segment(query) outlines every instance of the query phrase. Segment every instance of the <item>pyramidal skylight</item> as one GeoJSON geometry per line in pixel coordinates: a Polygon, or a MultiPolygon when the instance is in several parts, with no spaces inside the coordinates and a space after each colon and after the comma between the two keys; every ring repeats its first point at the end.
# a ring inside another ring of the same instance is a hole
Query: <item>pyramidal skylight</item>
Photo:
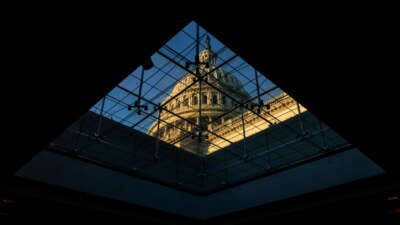
{"type": "Polygon", "coordinates": [[[317,158],[325,154],[346,149],[351,145],[325,124],[314,116],[302,105],[278,87],[263,74],[227,47],[211,34],[192,21],[105,96],[100,99],[90,110],[51,143],[51,150],[84,159],[140,177],[195,193],[205,193],[295,165],[300,162],[317,158]]]}

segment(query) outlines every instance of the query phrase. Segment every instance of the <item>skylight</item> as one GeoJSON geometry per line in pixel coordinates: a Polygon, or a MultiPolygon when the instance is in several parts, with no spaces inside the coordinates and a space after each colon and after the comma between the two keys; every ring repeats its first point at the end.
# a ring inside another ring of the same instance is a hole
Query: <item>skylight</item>
{"type": "Polygon", "coordinates": [[[195,193],[207,193],[310,160],[318,158],[326,154],[347,149],[351,146],[347,141],[314,116],[302,105],[278,87],[263,74],[223,44],[211,34],[192,21],[140,66],[130,74],[105,96],[100,99],[90,110],[51,143],[51,150],[70,155],[140,177],[195,193]]]}

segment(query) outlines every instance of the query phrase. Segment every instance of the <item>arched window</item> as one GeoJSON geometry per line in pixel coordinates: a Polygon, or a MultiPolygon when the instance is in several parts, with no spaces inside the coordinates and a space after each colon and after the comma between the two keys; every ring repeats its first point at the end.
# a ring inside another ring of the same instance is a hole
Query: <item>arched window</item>
{"type": "Polygon", "coordinates": [[[198,103],[198,99],[196,94],[195,94],[193,95],[192,96],[192,105],[197,105],[198,103]]]}
{"type": "Polygon", "coordinates": [[[186,96],[184,94],[183,99],[183,104],[184,106],[188,106],[188,100],[186,96]]]}
{"type": "Polygon", "coordinates": [[[200,103],[204,104],[207,104],[207,97],[206,93],[203,93],[202,96],[202,102],[200,103]]]}
{"type": "Polygon", "coordinates": [[[212,93],[211,104],[214,105],[218,104],[218,102],[217,93],[212,93]]]}
{"type": "Polygon", "coordinates": [[[226,103],[226,96],[223,95],[222,98],[222,104],[225,105],[226,103]]]}

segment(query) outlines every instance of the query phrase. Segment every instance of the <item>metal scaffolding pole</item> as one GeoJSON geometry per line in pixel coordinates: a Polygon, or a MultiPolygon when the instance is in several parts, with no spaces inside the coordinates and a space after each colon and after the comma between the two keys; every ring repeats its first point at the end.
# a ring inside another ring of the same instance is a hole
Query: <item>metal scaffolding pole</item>
{"type": "MultiPolygon", "coordinates": [[[[284,123],[274,116],[268,112],[267,113],[267,114],[277,121],[279,122],[279,124],[283,126],[288,128],[290,130],[295,134],[299,135],[303,135],[297,132],[297,130],[288,125],[284,123]]],[[[309,139],[305,138],[304,140],[311,144],[312,145],[320,149],[322,149],[323,148],[309,139]]],[[[256,113],[254,114],[271,125],[274,125],[271,121],[256,113]]]]}
{"type": "Polygon", "coordinates": [[[78,149],[79,141],[80,137],[84,126],[84,124],[86,120],[86,116],[82,116],[79,123],[78,134],[77,132],[74,144],[74,148],[73,150],[77,153],[79,153],[79,147],[78,149]]]}
{"type": "Polygon", "coordinates": [[[182,182],[180,180],[180,170],[182,158],[183,155],[181,154],[177,154],[176,157],[176,165],[175,176],[176,176],[175,178],[176,182],[178,185],[182,185],[182,182]]]}
{"type": "Polygon", "coordinates": [[[206,170],[205,159],[204,157],[200,157],[200,171],[199,175],[201,180],[200,181],[202,187],[203,185],[203,188],[206,184],[207,173],[206,170]]]}
{"type": "Polygon", "coordinates": [[[143,83],[144,73],[144,69],[142,65],[141,75],[140,79],[139,92],[137,102],[135,102],[135,106],[139,109],[138,110],[137,112],[139,116],[141,113],[140,106],[141,100],[141,96],[143,83]]]}
{"type": "MultiPolygon", "coordinates": [[[[141,75],[140,79],[139,88],[139,94],[137,95],[138,99],[134,102],[134,107],[137,108],[137,114],[140,115],[141,115],[141,109],[142,107],[145,111],[146,110],[148,109],[147,105],[141,105],[142,92],[142,88],[144,81],[143,82],[144,75],[144,71],[145,69],[143,65],[142,66],[141,75]]],[[[128,110],[131,110],[132,108],[132,106],[130,105],[128,105],[128,110]]]]}
{"type": "Polygon", "coordinates": [[[198,118],[198,142],[201,143],[202,136],[202,132],[203,128],[202,127],[202,117],[201,119],[202,113],[202,102],[203,104],[202,97],[202,78],[200,74],[199,67],[200,67],[199,54],[199,25],[197,25],[196,28],[196,53],[195,57],[196,75],[197,80],[198,78],[199,86],[199,99],[198,118]]]}
{"type": "Polygon", "coordinates": [[[228,171],[229,173],[228,168],[229,170],[227,163],[227,156],[226,154],[228,153],[224,152],[223,157],[223,171],[224,177],[222,181],[221,180],[221,185],[226,185],[228,181],[228,171]]]}
{"type": "MultiPolygon", "coordinates": [[[[266,151],[264,152],[270,152],[270,141],[269,132],[268,130],[265,134],[265,136],[264,143],[266,151]]],[[[272,167],[271,164],[270,154],[267,153],[266,156],[266,163],[267,169],[270,169],[272,167]]]]}
{"type": "Polygon", "coordinates": [[[162,108],[160,107],[158,107],[158,111],[157,126],[157,135],[155,148],[155,152],[153,157],[155,161],[158,161],[159,157],[159,150],[160,134],[160,119],[162,108]]]}
{"type": "MultiPolygon", "coordinates": [[[[247,161],[252,162],[250,161],[254,161],[254,160],[269,154],[274,153],[280,155],[282,159],[282,155],[278,153],[278,150],[285,147],[286,145],[278,146],[274,148],[270,148],[272,149],[268,152],[262,152],[252,155],[251,156],[247,161]]],[[[224,172],[231,168],[232,168],[241,164],[241,162],[240,161],[236,161],[229,164],[224,165],[224,167],[218,170],[214,171],[213,172],[213,173],[217,173],[224,172]]],[[[334,152],[351,149],[354,146],[350,144],[346,144],[348,145],[344,145],[331,150],[330,152],[334,152]]],[[[288,166],[305,160],[310,160],[310,158],[306,159],[295,160],[291,162],[288,166]]],[[[310,157],[318,157],[322,155],[324,155],[324,153],[319,153],[319,154],[310,157]]],[[[272,167],[261,167],[265,170],[273,169],[272,168],[272,167]]],[[[273,168],[276,169],[276,166],[273,168]]]]}
{"type": "MultiPolygon", "coordinates": [[[[191,124],[196,125],[196,123],[191,122],[193,121],[188,120],[173,112],[167,109],[165,109],[163,110],[181,119],[186,121],[191,124]]],[[[233,143],[229,140],[211,131],[207,131],[211,134],[215,135],[215,136],[220,138],[225,141],[229,142],[231,144],[233,143]]],[[[118,87],[125,91],[135,96],[138,95],[130,91],[123,87],[118,87]]],[[[155,106],[156,106],[155,103],[153,103],[149,100],[145,98],[142,99],[149,103],[155,106]]],[[[270,122],[270,121],[263,117],[255,113],[255,115],[259,116],[260,117],[264,120],[268,122],[270,122]]],[[[238,155],[236,156],[241,158],[244,156],[240,155],[238,155]]],[[[274,89],[273,87],[272,89],[271,89],[265,92],[268,92],[274,89]]],[[[181,140],[177,140],[177,141],[173,143],[175,143],[180,141],[181,140]]],[[[153,115],[149,115],[149,116],[154,117],[153,115]]],[[[164,121],[162,122],[166,122],[166,123],[168,122],[164,121]]],[[[184,136],[183,140],[185,138],[184,136]]],[[[239,107],[241,106],[236,106],[239,107]]],[[[189,131],[184,131],[187,132],[189,131]]]]}
{"type": "Polygon", "coordinates": [[[321,120],[317,119],[318,120],[319,128],[321,132],[322,140],[322,148],[323,146],[324,150],[328,150],[327,141],[326,139],[326,135],[324,131],[325,129],[323,128],[323,124],[321,120]]]}
{"type": "MultiPolygon", "coordinates": [[[[183,117],[178,114],[171,111],[166,108],[163,108],[163,111],[165,111],[193,125],[197,125],[196,123],[188,119],[183,117]]],[[[215,133],[210,130],[206,129],[205,131],[218,137],[232,144],[233,142],[215,133]]],[[[135,96],[138,95],[121,86],[118,86],[120,89],[133,95],[135,96]]],[[[143,97],[142,98],[142,99],[151,104],[157,106],[156,104],[147,99],[143,97]]],[[[145,116],[149,116],[147,118],[151,116],[152,116],[153,113],[151,113],[145,116]]],[[[156,110],[152,111],[154,112],[158,111],[156,110]]]]}
{"type": "Polygon", "coordinates": [[[263,101],[261,100],[260,91],[259,85],[258,74],[256,70],[254,68],[255,73],[256,87],[257,92],[258,106],[258,110],[257,110],[259,114],[261,111],[261,107],[263,107],[263,101]]]}
{"type": "Polygon", "coordinates": [[[95,138],[98,138],[100,136],[100,132],[103,118],[103,114],[105,102],[106,97],[105,96],[102,100],[100,111],[99,121],[98,122],[96,132],[94,134],[95,138]]]}
{"type": "Polygon", "coordinates": [[[242,144],[243,158],[245,159],[247,158],[246,141],[245,125],[244,114],[244,107],[245,106],[241,105],[241,113],[242,127],[242,131],[243,137],[242,144]]]}
{"type": "MultiPolygon", "coordinates": [[[[164,72],[163,69],[170,63],[166,63],[160,67],[158,67],[155,65],[153,65],[157,70],[148,76],[150,77],[146,78],[149,79],[153,77],[153,76],[157,74],[161,71],[165,73],[165,74],[170,76],[169,73],[171,71],[175,68],[173,66],[168,72],[164,72]]],[[[146,95],[155,88],[158,83],[162,80],[162,76],[157,82],[153,84],[148,84],[152,87],[144,94],[144,96],[146,95]]],[[[186,51],[191,45],[189,45],[181,51],[182,53],[186,51]]],[[[109,111],[115,107],[116,105],[117,107],[117,102],[116,104],[112,106],[108,109],[109,111]]],[[[179,52],[176,52],[175,58],[181,55],[179,52]]],[[[129,94],[128,94],[121,99],[122,100],[127,99],[125,98],[129,96],[129,94]]],[[[137,77],[132,76],[132,74],[128,75],[135,78],[137,77]]],[[[113,114],[115,113],[117,112],[113,112],[113,114]]],[[[146,81],[143,82],[146,83],[146,81]]],[[[129,107],[129,104],[128,105],[129,107]]]]}
{"type": "MultiPolygon", "coordinates": [[[[181,65],[173,59],[165,54],[159,51],[156,52],[159,54],[176,65],[180,68],[193,75],[196,76],[196,73],[194,73],[185,67],[181,65]]],[[[231,61],[237,57],[237,55],[234,55],[218,66],[214,68],[210,71],[200,76],[203,78],[207,76],[208,74],[212,74],[215,71],[231,61]]],[[[161,105],[164,106],[188,89],[194,85],[197,81],[188,85],[175,95],[170,98],[161,105]]]]}
{"type": "MultiPolygon", "coordinates": [[[[223,113],[217,117],[216,117],[212,120],[209,122],[211,123],[218,120],[219,119],[229,114],[230,113],[231,113],[240,107],[240,104],[238,104],[227,111],[223,113]]],[[[262,94],[261,92],[261,95],[268,94],[268,93],[277,89],[279,88],[276,86],[272,88],[263,92],[262,94]]],[[[256,96],[247,100],[243,103],[244,105],[249,103],[256,99],[258,97],[256,96]]]]}
{"type": "MultiPolygon", "coordinates": [[[[242,103],[238,101],[238,100],[234,98],[227,93],[222,90],[214,85],[206,81],[203,81],[213,88],[223,94],[227,96],[237,103],[240,104],[242,103]]],[[[270,124],[273,125],[273,123],[256,112],[255,112],[250,108],[248,108],[248,110],[254,113],[254,114],[270,124]]],[[[295,129],[289,126],[284,123],[283,122],[283,126],[285,126],[290,129],[290,130],[296,134],[300,135],[304,135],[300,133],[295,129]]],[[[306,139],[305,140],[313,145],[315,145],[321,148],[321,147],[315,144],[315,143],[310,140],[306,139]]],[[[273,114],[267,113],[276,120],[280,122],[282,122],[281,121],[272,115],[273,114]]]]}
{"type": "Polygon", "coordinates": [[[306,133],[305,131],[303,122],[301,116],[301,110],[300,105],[298,101],[296,101],[298,113],[298,119],[301,132],[302,135],[305,135],[306,133]]]}

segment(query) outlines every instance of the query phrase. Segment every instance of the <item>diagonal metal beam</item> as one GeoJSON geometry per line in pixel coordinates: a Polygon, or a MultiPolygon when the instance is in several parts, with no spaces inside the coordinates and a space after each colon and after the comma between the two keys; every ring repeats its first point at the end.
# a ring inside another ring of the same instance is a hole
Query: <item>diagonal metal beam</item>
{"type": "Polygon", "coordinates": [[[211,87],[218,91],[224,95],[228,97],[234,101],[239,104],[244,104],[229,94],[213,84],[212,85],[209,81],[205,80],[204,81],[205,83],[211,87]]]}
{"type": "MultiPolygon", "coordinates": [[[[197,126],[197,124],[169,110],[164,108],[163,110],[193,125],[197,126]]],[[[227,142],[231,144],[233,144],[233,142],[220,135],[219,135],[216,133],[207,129],[203,130],[227,142]]],[[[141,98],[145,101],[155,106],[159,107],[158,105],[145,98],[141,98]]],[[[137,95],[125,88],[121,87],[120,87],[122,90],[127,92],[135,96],[137,95]]],[[[239,155],[233,154],[240,158],[243,158],[243,160],[245,160],[243,157],[239,155]]],[[[255,165],[259,166],[263,168],[265,168],[261,165],[257,165],[259,164],[254,162],[255,165]]],[[[188,138],[184,136],[183,135],[182,140],[186,138],[188,138]]],[[[163,121],[164,122],[171,125],[170,123],[163,121]]],[[[149,114],[149,116],[156,117],[154,116],[149,114]]],[[[183,130],[185,131],[183,132],[189,132],[187,131],[183,130]]],[[[218,145],[215,146],[219,147],[221,149],[218,145]]],[[[214,143],[208,142],[212,144],[214,143]]],[[[253,162],[249,162],[252,163],[254,163],[253,162]]],[[[172,126],[174,126],[173,124],[172,126]]]]}
{"type": "MultiPolygon", "coordinates": [[[[185,121],[186,121],[191,124],[197,126],[197,124],[196,123],[181,116],[165,108],[163,108],[163,111],[165,111],[185,121]]],[[[207,129],[204,130],[210,133],[230,143],[230,144],[234,143],[229,140],[207,129]]],[[[135,96],[137,96],[138,95],[134,93],[127,89],[123,87],[118,87],[124,91],[129,93],[135,96]]],[[[142,99],[147,102],[157,107],[159,107],[158,105],[143,97],[142,99]]],[[[150,117],[150,114],[149,114],[145,117],[150,117]]]]}
{"type": "MultiPolygon", "coordinates": [[[[300,133],[290,126],[285,123],[284,123],[274,116],[268,112],[266,111],[267,114],[272,117],[276,120],[279,121],[279,124],[286,127],[294,133],[300,136],[304,135],[300,133]]],[[[308,139],[309,138],[304,138],[305,141],[316,147],[321,150],[325,150],[321,146],[308,139]]],[[[248,110],[252,112],[252,113],[256,115],[260,118],[269,123],[272,125],[273,125],[273,123],[267,119],[255,112],[251,109],[248,108],[248,110]]]]}
{"type": "MultiPolygon", "coordinates": [[[[191,134],[190,132],[177,126],[166,121],[160,118],[158,118],[153,115],[151,115],[152,118],[157,119],[160,121],[170,125],[171,126],[180,130],[186,133],[185,135],[187,134],[191,134]]],[[[177,142],[175,141],[171,143],[169,144],[174,144],[177,142]]]]}
{"type": "MultiPolygon", "coordinates": [[[[288,125],[284,123],[271,114],[267,112],[269,115],[278,121],[279,121],[279,123],[288,128],[293,132],[299,136],[304,135],[298,132],[294,129],[288,125]]],[[[247,107],[247,109],[265,121],[272,125],[273,123],[267,119],[260,115],[256,112],[251,109],[252,108],[247,107]]],[[[205,80],[203,81],[216,90],[224,94],[226,93],[222,90],[209,82],[205,80]]],[[[323,148],[310,140],[306,138],[305,139],[306,141],[313,145],[318,147],[319,149],[323,150],[323,148]]],[[[232,97],[231,96],[232,100],[233,100],[239,104],[244,104],[232,97]]],[[[226,94],[226,96],[231,97],[227,94],[226,94]]]]}
{"type": "MultiPolygon", "coordinates": [[[[179,67],[189,73],[195,76],[197,75],[192,71],[183,66],[167,55],[158,50],[157,53],[159,54],[179,67]]],[[[175,95],[171,97],[165,102],[161,105],[164,106],[181,94],[185,91],[187,90],[195,84],[199,80],[195,80],[197,81],[193,82],[187,86],[175,95]]],[[[222,63],[218,66],[214,68],[210,71],[201,76],[201,79],[212,73],[223,66],[231,61],[237,57],[237,55],[235,55],[230,58],[222,63]]]]}
{"type": "MultiPolygon", "coordinates": [[[[213,119],[213,120],[208,123],[209,124],[227,115],[240,107],[240,105],[237,105],[235,106],[229,110],[230,111],[225,112],[217,117],[213,119]]],[[[272,88],[268,90],[267,90],[260,94],[260,95],[264,95],[274,90],[275,90],[279,88],[276,86],[272,88]]],[[[247,104],[253,101],[253,100],[259,98],[256,96],[244,102],[243,104],[247,104]]]]}
{"type": "MultiPolygon", "coordinates": [[[[165,111],[183,120],[196,126],[197,126],[197,123],[196,123],[185,118],[167,109],[162,109],[165,111]]],[[[234,143],[229,140],[219,135],[214,132],[207,129],[205,129],[203,130],[218,137],[230,143],[230,144],[234,143]]]]}
{"type": "MultiPolygon", "coordinates": [[[[182,137],[174,142],[172,143],[174,144],[180,141],[186,139],[184,138],[190,137],[186,135],[182,137]]],[[[185,132],[187,133],[185,134],[190,134],[190,132],[179,128],[181,130],[185,132]]],[[[164,123],[169,124],[171,124],[167,122],[163,120],[164,123]]],[[[217,145],[215,145],[215,146],[220,148],[221,150],[221,147],[217,145]]],[[[277,121],[281,121],[279,119],[275,118],[277,121]]],[[[207,142],[212,144],[214,144],[208,141],[207,142]]],[[[221,136],[216,135],[216,136],[221,137],[221,136]]],[[[255,114],[257,113],[252,112],[255,114]]],[[[155,118],[154,116],[151,117],[155,118]]],[[[174,125],[171,126],[175,127],[174,125]]],[[[318,145],[314,145],[317,146],[318,148],[318,145]]],[[[182,119],[184,119],[183,117],[182,119]]]]}
{"type": "MultiPolygon", "coordinates": [[[[179,63],[177,62],[172,58],[162,52],[158,50],[157,51],[158,55],[159,54],[179,67],[187,72],[192,74],[192,75],[196,76],[196,74],[192,71],[183,66],[179,63]]],[[[239,56],[237,55],[233,55],[225,61],[208,72],[201,76],[201,78],[203,78],[217,70],[231,61],[237,57],[239,56]]]]}
{"type": "MultiPolygon", "coordinates": [[[[157,112],[157,109],[154,109],[154,110],[145,116],[140,120],[130,127],[133,128],[134,128],[145,120],[151,116],[149,115],[155,114],[153,113],[157,112]]],[[[137,97],[136,93],[135,96],[137,97]]],[[[142,99],[144,99],[143,96],[142,99]]]]}

